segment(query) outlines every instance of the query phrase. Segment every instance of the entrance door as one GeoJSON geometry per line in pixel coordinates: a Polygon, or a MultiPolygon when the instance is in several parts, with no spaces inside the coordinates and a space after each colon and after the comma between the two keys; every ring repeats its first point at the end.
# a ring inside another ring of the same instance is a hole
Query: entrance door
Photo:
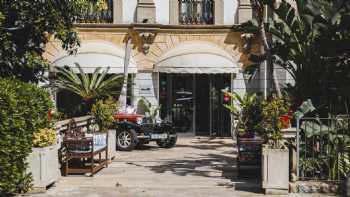
{"type": "Polygon", "coordinates": [[[195,106],[196,104],[195,111],[195,117],[196,123],[195,127],[197,136],[198,135],[210,135],[210,86],[210,82],[209,75],[196,75],[195,78],[195,106]]]}
{"type": "Polygon", "coordinates": [[[231,127],[230,126],[231,119],[230,114],[224,107],[223,97],[223,90],[230,90],[231,82],[231,74],[205,74],[201,75],[195,75],[195,114],[196,123],[195,127],[197,135],[224,136],[229,136],[231,127]]]}
{"type": "Polygon", "coordinates": [[[217,75],[212,75],[210,79],[211,81],[211,132],[212,130],[211,135],[217,136],[226,137],[231,135],[231,119],[229,111],[223,106],[224,102],[223,100],[224,98],[223,90],[230,90],[231,84],[231,75],[229,74],[215,74],[217,75]]]}
{"type": "Polygon", "coordinates": [[[159,86],[160,86],[160,90],[159,94],[161,107],[161,118],[166,121],[171,121],[174,125],[178,133],[179,132],[193,132],[193,110],[194,106],[193,97],[193,74],[161,74],[159,86]]]}
{"type": "Polygon", "coordinates": [[[231,74],[165,74],[161,73],[159,82],[160,90],[159,94],[160,104],[162,105],[161,114],[162,119],[172,121],[175,127],[178,132],[193,132],[197,135],[229,136],[230,134],[231,123],[230,114],[223,106],[223,89],[230,90],[231,80],[231,74]]]}

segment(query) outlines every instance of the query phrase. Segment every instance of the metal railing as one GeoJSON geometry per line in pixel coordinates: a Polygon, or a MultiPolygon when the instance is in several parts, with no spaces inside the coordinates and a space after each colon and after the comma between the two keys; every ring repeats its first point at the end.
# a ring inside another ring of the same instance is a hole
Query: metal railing
{"type": "Polygon", "coordinates": [[[350,170],[350,118],[346,117],[346,118],[337,117],[335,118],[303,118],[297,121],[297,175],[300,180],[327,180],[338,181],[344,178],[350,170]]]}
{"type": "Polygon", "coordinates": [[[179,20],[180,24],[192,24],[190,25],[199,24],[214,24],[214,1],[212,0],[179,0],[179,20]]]}
{"type": "Polygon", "coordinates": [[[90,2],[88,8],[84,11],[83,16],[82,16],[76,20],[77,23],[112,23],[113,21],[113,1],[111,0],[107,0],[105,1],[106,5],[102,8],[100,8],[92,1],[90,2]]]}

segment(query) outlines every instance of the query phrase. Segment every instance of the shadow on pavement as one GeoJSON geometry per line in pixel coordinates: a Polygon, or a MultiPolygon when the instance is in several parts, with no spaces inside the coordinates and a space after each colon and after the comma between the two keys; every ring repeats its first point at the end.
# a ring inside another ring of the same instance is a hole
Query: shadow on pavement
{"type": "MultiPolygon", "coordinates": [[[[242,169],[239,178],[237,175],[236,160],[235,155],[235,151],[225,151],[230,153],[228,154],[198,154],[194,157],[186,157],[186,158],[164,161],[159,164],[150,166],[143,166],[156,173],[163,173],[170,172],[175,175],[182,176],[192,175],[193,176],[200,176],[210,178],[222,178],[231,181],[226,183],[218,183],[218,186],[224,186],[222,187],[232,188],[234,187],[236,191],[243,191],[255,193],[262,193],[263,191],[261,188],[261,173],[259,169],[242,169]]],[[[209,144],[194,143],[190,145],[179,145],[176,147],[188,147],[196,149],[215,149],[226,146],[230,146],[233,148],[232,144],[214,142],[216,143],[209,144]]],[[[144,146],[145,150],[153,150],[151,146],[144,146]]],[[[140,166],[135,163],[131,162],[128,164],[140,166]]]]}

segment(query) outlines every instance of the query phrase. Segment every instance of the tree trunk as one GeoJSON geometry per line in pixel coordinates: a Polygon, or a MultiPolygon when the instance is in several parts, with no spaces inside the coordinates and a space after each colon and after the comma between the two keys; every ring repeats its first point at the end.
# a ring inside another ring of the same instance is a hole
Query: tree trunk
{"type": "Polygon", "coordinates": [[[125,51],[124,64],[124,78],[122,88],[119,99],[120,108],[124,111],[126,111],[127,103],[127,92],[128,74],[128,69],[131,52],[131,38],[129,37],[126,43],[125,51]]]}
{"type": "Polygon", "coordinates": [[[280,88],[278,81],[276,72],[275,71],[273,62],[270,60],[272,60],[270,51],[270,47],[268,41],[269,38],[267,37],[264,24],[265,17],[264,16],[264,7],[265,7],[262,1],[263,0],[255,0],[255,7],[257,11],[257,20],[259,24],[259,29],[265,52],[267,59],[268,64],[266,64],[271,66],[272,73],[273,85],[273,86],[275,90],[278,97],[280,97],[282,96],[280,88]]]}

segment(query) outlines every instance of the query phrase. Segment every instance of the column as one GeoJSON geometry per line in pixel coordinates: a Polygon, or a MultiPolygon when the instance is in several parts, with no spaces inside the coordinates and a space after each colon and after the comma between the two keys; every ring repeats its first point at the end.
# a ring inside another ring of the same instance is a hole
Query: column
{"type": "Polygon", "coordinates": [[[179,0],[170,0],[169,5],[169,19],[171,20],[169,20],[171,25],[178,25],[179,23],[179,0]]]}
{"type": "Polygon", "coordinates": [[[214,21],[215,19],[215,25],[220,25],[224,24],[224,4],[223,0],[215,0],[215,8],[214,13],[215,11],[215,16],[214,21]]]}
{"type": "Polygon", "coordinates": [[[153,0],[138,0],[136,11],[137,16],[136,17],[136,22],[139,23],[156,23],[156,8],[155,4],[153,0]]]}
{"type": "Polygon", "coordinates": [[[123,8],[122,10],[123,6],[123,0],[113,0],[113,24],[119,24],[123,23],[123,8]]]}
{"type": "Polygon", "coordinates": [[[240,3],[238,9],[238,24],[246,22],[252,19],[253,15],[252,5],[250,0],[240,0],[240,3]]]}

